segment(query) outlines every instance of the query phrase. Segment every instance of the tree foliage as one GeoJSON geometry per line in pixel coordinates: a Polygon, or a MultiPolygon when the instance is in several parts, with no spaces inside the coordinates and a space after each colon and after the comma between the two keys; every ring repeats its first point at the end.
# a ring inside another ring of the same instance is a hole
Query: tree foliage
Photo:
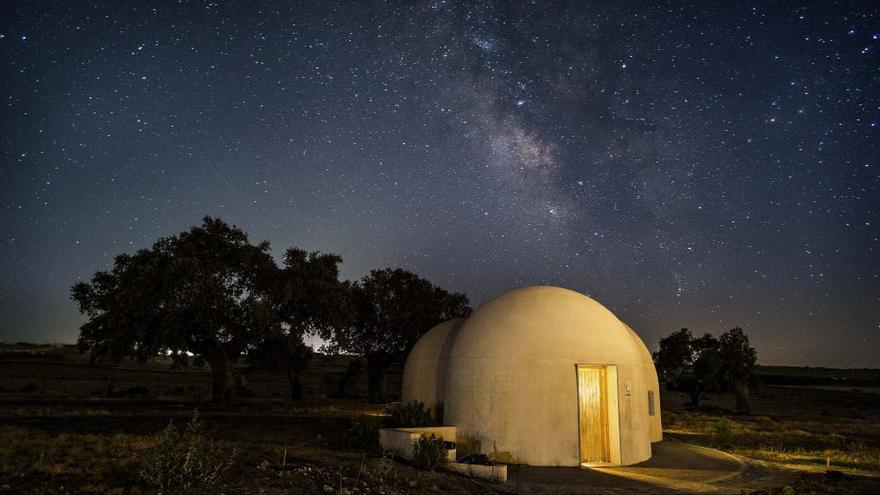
{"type": "Polygon", "coordinates": [[[300,378],[313,354],[312,348],[304,343],[304,335],[326,335],[347,323],[349,316],[346,306],[347,286],[338,280],[341,257],[334,254],[326,254],[291,248],[286,251],[283,267],[278,276],[275,310],[282,324],[279,332],[268,336],[248,352],[248,361],[253,369],[285,373],[290,383],[292,400],[303,398],[303,389],[300,378]]]}
{"type": "Polygon", "coordinates": [[[754,372],[757,356],[756,351],[750,346],[748,338],[740,328],[734,328],[717,338],[707,333],[696,339],[688,329],[681,329],[660,340],[660,350],[653,355],[658,372],[668,387],[686,389],[690,394],[692,403],[698,407],[703,391],[734,388],[737,392],[737,403],[739,412],[749,412],[749,384],[754,381],[754,372]]]}
{"type": "Polygon", "coordinates": [[[339,280],[339,266],[342,262],[342,258],[335,254],[311,252],[296,248],[286,250],[283,266],[280,276],[280,293],[278,299],[278,312],[286,327],[287,333],[295,339],[304,335],[328,335],[348,322],[351,317],[346,305],[348,286],[339,280]]]}
{"type": "Polygon", "coordinates": [[[707,390],[716,389],[719,385],[719,375],[722,365],[719,353],[719,341],[709,333],[705,333],[702,337],[691,340],[692,359],[690,365],[692,372],[690,376],[689,385],[691,396],[691,402],[698,407],[702,393],[707,390]]]}
{"type": "Polygon", "coordinates": [[[390,268],[372,271],[362,279],[349,285],[348,309],[351,317],[349,324],[323,335],[335,350],[363,356],[367,363],[370,399],[375,402],[383,400],[384,376],[386,368],[395,361],[402,361],[421,335],[437,324],[451,319],[467,317],[472,311],[466,296],[459,293],[451,293],[407,270],[390,268]]]}
{"type": "Polygon", "coordinates": [[[78,282],[72,289],[72,298],[89,320],[81,326],[79,346],[91,349],[96,355],[117,358],[133,356],[145,361],[161,352],[187,351],[202,357],[211,365],[213,378],[212,397],[214,401],[229,400],[234,395],[232,365],[246,347],[259,341],[262,336],[277,331],[280,323],[272,308],[272,292],[278,268],[269,253],[269,243],[251,244],[243,230],[207,216],[201,225],[175,236],[159,239],[149,248],[141,249],[132,255],[122,254],[116,257],[112,270],[96,272],[90,282],[78,282]]]}
{"type": "Polygon", "coordinates": [[[247,358],[252,370],[282,373],[288,378],[291,388],[291,400],[298,400],[302,398],[304,393],[300,378],[301,374],[307,367],[313,353],[313,349],[301,340],[290,334],[285,334],[268,337],[248,353],[247,358]]]}
{"type": "Polygon", "coordinates": [[[750,344],[748,337],[742,329],[738,327],[726,332],[720,336],[719,353],[725,380],[734,387],[736,393],[738,413],[751,413],[750,391],[756,383],[755,369],[757,361],[757,352],[750,344]]]}
{"type": "Polygon", "coordinates": [[[691,345],[693,337],[688,328],[682,328],[681,330],[674,332],[660,340],[659,345],[660,349],[654,356],[656,366],[661,378],[667,383],[678,383],[687,369],[692,363],[693,359],[691,345]]]}
{"type": "Polygon", "coordinates": [[[342,307],[344,288],[338,280],[338,267],[341,257],[289,248],[280,269],[271,256],[268,242],[252,244],[243,230],[207,216],[201,225],[174,236],[159,239],[150,247],[116,257],[112,269],[95,273],[90,282],[81,282],[72,287],[72,298],[89,320],[81,327],[79,344],[99,357],[119,358],[133,356],[145,360],[164,352],[192,353],[212,366],[212,399],[217,402],[234,398],[233,368],[244,352],[264,348],[266,339],[283,343],[284,355],[292,361],[281,365],[285,370],[297,370],[305,351],[301,347],[303,334],[325,332],[345,319],[342,307]]]}
{"type": "Polygon", "coordinates": [[[89,320],[81,327],[79,345],[92,351],[94,357],[149,359],[162,352],[177,356],[181,366],[189,352],[196,362],[208,362],[212,372],[212,401],[228,401],[235,397],[233,373],[236,361],[246,354],[252,367],[287,373],[293,399],[303,396],[299,378],[313,352],[304,342],[304,336],[319,335],[328,342],[328,349],[364,357],[368,370],[371,400],[382,400],[385,368],[395,362],[402,361],[421,335],[439,322],[467,316],[472,312],[465,295],[446,291],[404,269],[375,270],[357,282],[339,282],[340,256],[288,248],[280,268],[272,257],[267,243],[252,244],[243,230],[207,216],[201,224],[177,235],[159,239],[151,247],[115,257],[112,270],[96,272],[90,281],[77,283],[72,289],[72,298],[89,320]]]}

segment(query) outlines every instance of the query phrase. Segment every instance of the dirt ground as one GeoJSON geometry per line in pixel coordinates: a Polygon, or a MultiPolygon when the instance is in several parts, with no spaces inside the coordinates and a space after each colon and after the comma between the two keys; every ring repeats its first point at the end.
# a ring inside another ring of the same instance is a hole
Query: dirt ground
{"type": "MultiPolygon", "coordinates": [[[[582,493],[555,490],[531,478],[533,490],[511,483],[496,485],[448,473],[417,470],[352,442],[352,435],[382,416],[385,407],[370,405],[360,398],[331,398],[347,368],[344,361],[328,359],[317,363],[305,380],[311,398],[296,404],[285,399],[286,383],[282,377],[256,376],[248,380],[255,397],[244,398],[237,405],[217,407],[204,403],[208,375],[202,371],[170,371],[166,362],[140,367],[130,363],[122,367],[90,366],[81,357],[51,358],[5,352],[0,354],[0,493],[156,493],[142,476],[157,434],[171,422],[183,426],[197,408],[207,433],[226,449],[237,452],[232,470],[216,493],[516,493],[582,493]]],[[[769,493],[880,493],[880,395],[852,390],[820,390],[800,388],[763,387],[755,401],[755,415],[733,415],[733,399],[723,394],[709,395],[700,409],[688,408],[684,394],[665,392],[661,398],[665,431],[674,438],[723,450],[754,460],[748,476],[721,482],[722,492],[769,493]],[[788,466],[795,470],[783,485],[767,490],[766,474],[788,466]],[[726,418],[731,434],[718,436],[720,418],[726,418]]],[[[595,493],[643,493],[611,482],[595,493]]],[[[364,377],[357,377],[349,391],[359,392],[364,377]]],[[[680,492],[700,491],[683,486],[680,492]]],[[[391,391],[399,377],[391,377],[391,391]]]]}

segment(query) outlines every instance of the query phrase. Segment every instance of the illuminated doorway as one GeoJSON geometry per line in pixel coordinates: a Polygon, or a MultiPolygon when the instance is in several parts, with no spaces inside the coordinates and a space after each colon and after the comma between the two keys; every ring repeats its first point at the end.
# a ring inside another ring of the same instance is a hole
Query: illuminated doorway
{"type": "Polygon", "coordinates": [[[617,371],[615,366],[577,365],[577,374],[579,418],[579,447],[581,464],[586,466],[605,465],[619,463],[619,436],[617,410],[617,371]]]}

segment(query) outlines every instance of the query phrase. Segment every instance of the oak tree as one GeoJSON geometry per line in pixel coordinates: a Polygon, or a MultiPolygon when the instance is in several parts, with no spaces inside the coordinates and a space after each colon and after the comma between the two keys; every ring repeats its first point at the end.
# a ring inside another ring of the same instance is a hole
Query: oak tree
{"type": "Polygon", "coordinates": [[[407,270],[386,268],[381,270],[374,270],[360,280],[350,284],[348,300],[351,322],[337,331],[324,335],[336,350],[365,357],[367,367],[369,398],[373,403],[384,400],[384,381],[386,369],[395,362],[402,362],[420,337],[435,325],[451,319],[468,317],[472,311],[466,296],[460,293],[451,293],[407,270]]]}
{"type": "Polygon", "coordinates": [[[160,239],[151,246],[131,254],[118,254],[110,271],[97,271],[89,282],[80,282],[72,287],[72,298],[88,319],[82,326],[78,342],[81,347],[91,349],[94,355],[114,358],[131,357],[147,360],[161,353],[192,353],[210,364],[212,376],[212,400],[218,402],[232,400],[235,394],[233,375],[234,365],[246,348],[259,342],[265,336],[279,333],[281,322],[274,308],[278,268],[270,254],[268,242],[252,244],[243,230],[206,216],[201,224],[177,235],[160,239]]]}

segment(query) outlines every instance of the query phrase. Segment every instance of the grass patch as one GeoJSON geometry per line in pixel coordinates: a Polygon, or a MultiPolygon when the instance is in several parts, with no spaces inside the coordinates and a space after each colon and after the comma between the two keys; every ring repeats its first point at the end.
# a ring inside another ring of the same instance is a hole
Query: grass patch
{"type": "Polygon", "coordinates": [[[689,441],[717,448],[755,459],[785,464],[876,472],[880,471],[880,415],[875,405],[864,403],[876,400],[872,395],[822,390],[803,390],[778,387],[765,387],[754,401],[754,409],[759,415],[735,415],[732,396],[713,394],[705,399],[705,407],[697,409],[687,407],[687,395],[669,391],[663,395],[663,415],[664,429],[689,441]],[[858,418],[848,412],[855,406],[861,412],[858,418]]]}

